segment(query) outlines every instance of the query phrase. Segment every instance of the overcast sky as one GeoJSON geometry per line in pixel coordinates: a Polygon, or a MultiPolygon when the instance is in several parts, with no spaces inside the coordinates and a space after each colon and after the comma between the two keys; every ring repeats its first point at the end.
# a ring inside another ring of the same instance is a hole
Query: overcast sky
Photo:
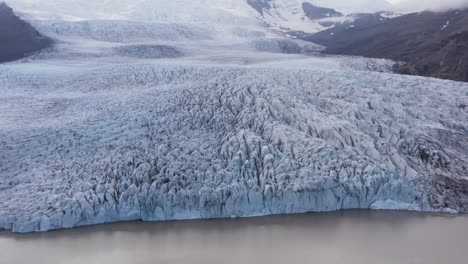
{"type": "Polygon", "coordinates": [[[468,0],[386,0],[392,4],[396,4],[404,8],[419,9],[434,9],[438,10],[443,9],[449,9],[453,8],[468,7],[468,0]]]}
{"type": "MultiPolygon", "coordinates": [[[[430,9],[435,10],[442,10],[455,8],[468,7],[468,0],[385,0],[389,3],[394,4],[396,8],[402,11],[418,11],[430,9]]],[[[356,8],[356,11],[366,11],[366,7],[371,10],[375,7],[379,7],[379,3],[386,2],[383,0],[309,0],[311,2],[338,9],[341,7],[352,8],[356,8]]],[[[0,2],[5,1],[8,3],[16,3],[27,4],[48,2],[53,3],[54,1],[59,2],[78,2],[75,0],[0,0],[0,2]]],[[[107,0],[79,0],[83,2],[88,1],[109,1],[107,0]]],[[[125,0],[131,2],[135,0],[125,0]]],[[[214,2],[218,0],[211,0],[214,2]]],[[[126,1],[122,0],[118,2],[126,1]]],[[[172,0],[166,0],[169,2],[172,0]]],[[[198,0],[192,0],[195,2],[198,0]]]]}

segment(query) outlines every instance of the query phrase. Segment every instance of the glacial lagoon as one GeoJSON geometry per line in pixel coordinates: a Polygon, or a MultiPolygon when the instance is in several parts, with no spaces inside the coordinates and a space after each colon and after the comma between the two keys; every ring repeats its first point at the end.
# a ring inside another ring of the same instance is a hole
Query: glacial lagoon
{"type": "Polygon", "coordinates": [[[465,263],[468,258],[468,215],[448,215],[405,212],[358,210],[328,213],[276,216],[254,218],[160,222],[133,222],[109,224],[34,234],[15,234],[4,231],[0,233],[0,263],[23,264],[122,264],[126,263],[139,264],[233,264],[244,263],[267,264],[281,263],[358,264],[420,264],[465,263]]]}

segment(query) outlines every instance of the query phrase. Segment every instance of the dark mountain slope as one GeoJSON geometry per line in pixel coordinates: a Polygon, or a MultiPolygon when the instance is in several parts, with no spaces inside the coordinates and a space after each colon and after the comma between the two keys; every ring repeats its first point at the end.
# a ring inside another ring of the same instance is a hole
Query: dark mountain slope
{"type": "Polygon", "coordinates": [[[3,62],[19,59],[32,52],[38,51],[44,48],[48,47],[52,44],[51,40],[43,36],[28,23],[22,20],[13,13],[13,10],[4,3],[0,3],[0,63],[3,62]]]}
{"type": "Polygon", "coordinates": [[[344,16],[343,14],[331,8],[326,8],[313,5],[307,2],[303,2],[302,4],[302,8],[306,16],[311,20],[324,18],[331,17],[340,17],[344,16]]]}
{"type": "Polygon", "coordinates": [[[407,65],[399,70],[405,73],[464,81],[468,81],[468,10],[457,10],[443,13],[425,12],[411,14],[387,20],[372,26],[358,26],[343,30],[331,29],[319,32],[308,39],[327,47],[327,53],[340,54],[392,59],[407,62],[407,65]]]}

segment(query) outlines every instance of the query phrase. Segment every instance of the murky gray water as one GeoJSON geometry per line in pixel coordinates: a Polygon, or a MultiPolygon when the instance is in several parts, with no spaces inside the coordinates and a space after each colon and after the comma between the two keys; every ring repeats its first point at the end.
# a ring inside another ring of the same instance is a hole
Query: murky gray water
{"type": "Polygon", "coordinates": [[[0,232],[0,263],[11,264],[108,264],[119,264],[123,263],[136,264],[187,264],[210,264],[241,263],[270,264],[274,263],[361,264],[373,263],[412,264],[468,263],[468,216],[429,215],[425,214],[397,212],[348,211],[335,213],[269,217],[249,219],[148,223],[135,222],[105,225],[39,234],[21,235],[0,232]]]}

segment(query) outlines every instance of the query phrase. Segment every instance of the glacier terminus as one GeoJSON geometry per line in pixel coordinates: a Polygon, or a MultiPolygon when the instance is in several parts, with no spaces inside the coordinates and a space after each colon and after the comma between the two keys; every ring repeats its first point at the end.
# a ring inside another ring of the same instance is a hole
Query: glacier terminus
{"type": "Polygon", "coordinates": [[[54,46],[22,60],[0,64],[0,228],[17,232],[35,232],[110,222],[136,220],[153,221],[210,218],[226,218],[353,209],[383,209],[454,213],[465,213],[468,209],[468,83],[394,74],[392,70],[397,61],[320,54],[323,46],[289,37],[282,31],[268,27],[258,12],[245,1],[218,0],[201,8],[200,1],[124,0],[112,1],[112,11],[107,12],[106,1],[39,1],[13,0],[8,3],[41,33],[55,41],[54,46]]]}

